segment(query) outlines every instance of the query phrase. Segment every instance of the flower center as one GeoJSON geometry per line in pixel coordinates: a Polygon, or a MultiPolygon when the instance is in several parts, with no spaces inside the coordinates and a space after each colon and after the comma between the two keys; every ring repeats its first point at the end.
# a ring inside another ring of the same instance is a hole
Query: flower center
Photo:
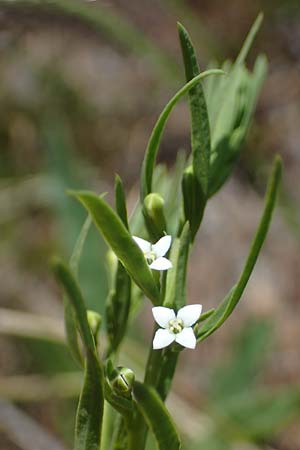
{"type": "Polygon", "coordinates": [[[178,334],[179,333],[183,330],[184,326],[183,322],[181,319],[177,319],[177,318],[169,321],[168,326],[170,332],[174,334],[178,334]]]}
{"type": "Polygon", "coordinates": [[[153,263],[156,259],[156,255],[155,252],[151,251],[146,253],[145,252],[145,257],[148,264],[149,264],[153,263]]]}

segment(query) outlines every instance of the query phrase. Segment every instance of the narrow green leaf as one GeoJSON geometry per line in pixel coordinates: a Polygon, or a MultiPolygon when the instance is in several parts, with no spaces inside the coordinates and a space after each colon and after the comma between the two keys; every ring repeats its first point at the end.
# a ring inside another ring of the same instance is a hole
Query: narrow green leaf
{"type": "Polygon", "coordinates": [[[271,176],[270,177],[265,198],[265,205],[261,220],[251,245],[249,254],[245,263],[245,265],[239,280],[237,284],[230,291],[215,312],[199,331],[197,334],[198,341],[201,341],[205,339],[222,325],[230,315],[238,303],[242,295],[253,270],[260,251],[266,237],[271,221],[273,211],[275,206],[278,189],[281,177],[282,165],[280,157],[277,156],[274,162],[271,176]]]}
{"type": "Polygon", "coordinates": [[[159,450],[179,450],[181,446],[180,440],[177,431],[170,415],[161,399],[155,390],[149,386],[135,381],[133,392],[137,403],[138,408],[144,417],[156,440],[159,450]]]}
{"type": "Polygon", "coordinates": [[[53,269],[57,279],[63,287],[70,303],[74,309],[82,338],[83,343],[86,351],[84,380],[79,402],[76,419],[75,434],[75,450],[98,450],[100,443],[104,401],[103,384],[103,371],[97,356],[95,345],[92,333],[88,322],[87,313],[82,295],[79,287],[69,268],[60,259],[53,261],[53,269]]]}
{"type": "Polygon", "coordinates": [[[200,323],[208,319],[215,311],[215,310],[216,309],[212,308],[206,311],[207,312],[202,313],[198,321],[198,323],[200,323]]]}
{"type": "Polygon", "coordinates": [[[103,413],[104,404],[103,381],[103,372],[95,352],[88,349],[86,357],[83,387],[81,393],[76,417],[74,450],[99,450],[101,439],[101,433],[103,413]]]}
{"type": "MultiPolygon", "coordinates": [[[[83,360],[82,356],[81,351],[78,344],[78,337],[77,322],[72,305],[68,299],[66,295],[64,297],[64,319],[67,342],[72,355],[75,360],[81,366],[83,366],[83,360]]],[[[83,225],[73,250],[70,260],[70,267],[75,277],[77,277],[79,264],[84,244],[86,240],[91,223],[91,218],[92,217],[88,216],[83,225]]]]}
{"type": "Polygon", "coordinates": [[[223,70],[215,69],[213,70],[205,71],[191,80],[176,93],[167,104],[160,115],[152,131],[146,151],[142,167],[141,182],[141,199],[143,200],[148,194],[152,192],[152,181],[156,158],[162,134],[168,118],[171,112],[179,100],[192,88],[203,79],[211,75],[224,74],[223,70]]]}
{"type": "MultiPolygon", "coordinates": [[[[193,161],[193,166],[196,177],[201,186],[204,196],[207,197],[209,178],[210,150],[210,128],[207,107],[204,93],[201,81],[191,89],[189,91],[189,99],[192,125],[191,128],[191,137],[193,161]]],[[[178,22],[178,29],[186,76],[186,81],[188,82],[200,73],[195,51],[189,35],[185,28],[178,22]]]]}
{"type": "Polygon", "coordinates": [[[73,274],[74,274],[76,278],[78,274],[79,264],[83,249],[92,221],[91,217],[89,214],[82,226],[82,227],[76,242],[70,259],[70,267],[73,274]]]}
{"type": "Polygon", "coordinates": [[[130,310],[131,294],[131,280],[122,264],[118,262],[118,264],[115,276],[114,285],[108,297],[106,304],[106,316],[107,332],[110,344],[110,347],[108,353],[109,355],[112,351],[116,351],[124,336],[126,329],[130,310]]]}
{"type": "Polygon", "coordinates": [[[160,304],[159,293],[153,277],[143,254],[131,236],[121,220],[111,207],[102,199],[90,192],[84,191],[70,193],[81,202],[91,215],[97,227],[109,245],[138,286],[142,289],[146,296],[156,305],[160,304]]]}
{"type": "Polygon", "coordinates": [[[246,101],[248,105],[248,108],[245,108],[245,113],[241,121],[240,127],[244,130],[244,137],[249,126],[257,103],[259,93],[266,78],[267,73],[268,65],[267,59],[265,55],[259,55],[254,63],[253,74],[250,74],[250,81],[248,84],[248,97],[246,101]]]}
{"type": "MultiPolygon", "coordinates": [[[[116,351],[123,338],[125,333],[130,309],[131,291],[131,280],[123,265],[118,261],[116,269],[111,268],[112,272],[112,288],[108,295],[106,303],[106,315],[107,333],[110,344],[107,354],[109,355],[111,352],[116,351]]],[[[117,213],[127,230],[129,230],[125,194],[123,184],[121,178],[116,174],[115,181],[115,204],[117,213]]]]}
{"type": "Polygon", "coordinates": [[[95,346],[91,330],[90,329],[87,318],[87,313],[81,291],[75,279],[70,270],[65,263],[58,259],[53,260],[53,270],[56,277],[58,281],[64,289],[69,301],[74,309],[79,327],[81,336],[84,344],[85,348],[91,352],[95,351],[95,346]]]}
{"type": "Polygon", "coordinates": [[[78,335],[77,322],[73,307],[65,294],[64,299],[64,324],[67,343],[70,350],[71,354],[76,362],[83,368],[83,358],[78,341],[78,335]]]}
{"type": "Polygon", "coordinates": [[[240,154],[241,147],[245,139],[252,120],[259,93],[266,76],[267,66],[266,58],[262,55],[259,55],[255,62],[253,74],[249,73],[245,67],[241,66],[232,74],[230,73],[228,79],[233,83],[227,87],[228,98],[224,104],[222,114],[219,119],[218,126],[214,131],[214,156],[210,168],[210,189],[209,196],[214,195],[220,188],[231,174],[240,154]]]}
{"type": "Polygon", "coordinates": [[[234,66],[238,66],[244,63],[247,56],[255,38],[257,33],[259,30],[263,20],[263,14],[261,11],[257,17],[250,30],[248,34],[240,52],[234,64],[234,66]]]}
{"type": "Polygon", "coordinates": [[[212,146],[210,166],[210,172],[209,195],[210,197],[216,193],[229,177],[239,157],[242,144],[246,136],[253,116],[254,110],[261,87],[263,81],[265,77],[267,65],[266,60],[263,56],[259,56],[255,63],[253,75],[247,70],[244,63],[247,55],[261,24],[263,16],[260,14],[253,25],[235,62],[231,68],[229,66],[228,75],[223,83],[218,82],[218,88],[211,93],[210,104],[210,116],[212,127],[211,142],[212,146]]]}
{"type": "Polygon", "coordinates": [[[176,240],[172,247],[171,254],[171,260],[173,264],[173,269],[168,272],[167,277],[166,297],[164,302],[164,306],[178,310],[186,304],[186,281],[187,263],[189,251],[190,237],[190,230],[189,223],[186,222],[181,233],[180,238],[176,240]]]}
{"type": "Polygon", "coordinates": [[[126,199],[123,184],[121,179],[118,174],[117,176],[116,174],[115,181],[115,204],[117,213],[121,219],[126,228],[129,230],[127,212],[126,203],[126,199]]]}

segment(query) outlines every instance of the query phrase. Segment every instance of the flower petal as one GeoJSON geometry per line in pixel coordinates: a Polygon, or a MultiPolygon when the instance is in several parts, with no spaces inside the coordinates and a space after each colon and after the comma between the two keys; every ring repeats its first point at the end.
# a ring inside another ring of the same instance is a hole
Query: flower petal
{"type": "Polygon", "coordinates": [[[153,270],[157,270],[162,271],[172,268],[172,263],[168,259],[163,257],[160,257],[157,259],[152,263],[148,266],[153,270]]]}
{"type": "Polygon", "coordinates": [[[144,254],[151,251],[151,243],[141,238],[134,236],[132,236],[133,239],[137,244],[144,254]]]}
{"type": "Polygon", "coordinates": [[[177,343],[178,343],[183,346],[188,348],[193,349],[196,347],[196,338],[192,328],[190,327],[186,328],[184,328],[181,332],[177,334],[175,339],[177,343]]]}
{"type": "Polygon", "coordinates": [[[193,305],[188,305],[180,309],[177,314],[177,318],[182,320],[183,322],[185,327],[189,327],[193,325],[199,318],[201,314],[202,309],[202,305],[198,304],[191,304],[193,305]]]}
{"type": "Polygon", "coordinates": [[[164,329],[158,329],[155,334],[153,342],[153,349],[160,349],[166,347],[175,341],[175,335],[169,332],[168,330],[164,329]]]}
{"type": "Polygon", "coordinates": [[[166,307],[159,306],[157,307],[153,307],[152,309],[152,313],[154,318],[158,325],[162,327],[163,328],[167,328],[169,321],[176,318],[176,316],[174,310],[166,307]]]}
{"type": "Polygon", "coordinates": [[[165,256],[171,245],[172,237],[169,235],[162,237],[158,242],[153,245],[152,246],[152,251],[157,255],[155,256],[160,257],[165,256]]]}

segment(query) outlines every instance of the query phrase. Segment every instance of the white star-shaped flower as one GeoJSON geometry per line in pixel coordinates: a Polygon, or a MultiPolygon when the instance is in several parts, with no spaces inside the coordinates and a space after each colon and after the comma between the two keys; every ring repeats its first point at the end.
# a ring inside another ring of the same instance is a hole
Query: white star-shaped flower
{"type": "Polygon", "coordinates": [[[157,323],[161,328],[156,331],[153,342],[153,349],[161,349],[169,345],[175,341],[185,347],[193,349],[196,347],[196,338],[192,327],[200,317],[202,309],[202,305],[196,304],[188,305],[180,309],[176,315],[173,309],[160,306],[152,308],[153,317],[157,323]]]}
{"type": "Polygon", "coordinates": [[[158,240],[155,244],[151,244],[151,243],[141,238],[134,236],[132,236],[134,240],[142,251],[146,259],[150,269],[161,271],[167,270],[172,268],[172,263],[168,259],[164,257],[168,251],[171,245],[172,237],[168,235],[158,240]]]}

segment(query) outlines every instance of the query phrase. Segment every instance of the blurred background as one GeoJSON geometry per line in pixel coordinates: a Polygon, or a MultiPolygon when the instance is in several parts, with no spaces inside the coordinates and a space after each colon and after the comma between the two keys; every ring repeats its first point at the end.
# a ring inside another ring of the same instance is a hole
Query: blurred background
{"type": "MultiPolygon", "coordinates": [[[[64,343],[62,298],[49,268],[50,256],[58,253],[68,258],[85,217],[81,207],[65,195],[66,188],[85,188],[108,192],[108,199],[112,198],[114,175],[118,172],[125,183],[131,209],[137,197],[139,172],[148,137],[159,113],[169,98],[185,82],[175,24],[179,20],[189,30],[196,48],[202,70],[213,61],[221,63],[226,59],[235,59],[246,35],[259,11],[264,11],[265,19],[247,61],[249,69],[258,53],[265,53],[270,64],[253,122],[233,177],[210,202],[193,252],[189,276],[189,302],[202,303],[205,310],[217,305],[238,277],[261,212],[266,179],[274,153],[281,153],[284,163],[284,176],[279,203],[266,244],[238,309],[223,327],[194,351],[183,353],[168,405],[184,438],[186,450],[300,450],[300,325],[299,279],[300,225],[300,9],[299,0],[261,0],[224,2],[209,0],[96,0],[10,1],[0,0],[0,450],[63,450],[72,446],[75,411],[81,376],[64,343]]],[[[106,246],[92,229],[84,250],[80,271],[80,281],[89,307],[103,313],[107,289],[105,258],[106,246]]],[[[185,102],[177,106],[168,124],[158,158],[171,170],[179,149],[189,152],[189,113],[185,102]]],[[[152,320],[148,304],[140,315],[125,345],[124,362],[140,372],[151,336],[152,320]]]]}

